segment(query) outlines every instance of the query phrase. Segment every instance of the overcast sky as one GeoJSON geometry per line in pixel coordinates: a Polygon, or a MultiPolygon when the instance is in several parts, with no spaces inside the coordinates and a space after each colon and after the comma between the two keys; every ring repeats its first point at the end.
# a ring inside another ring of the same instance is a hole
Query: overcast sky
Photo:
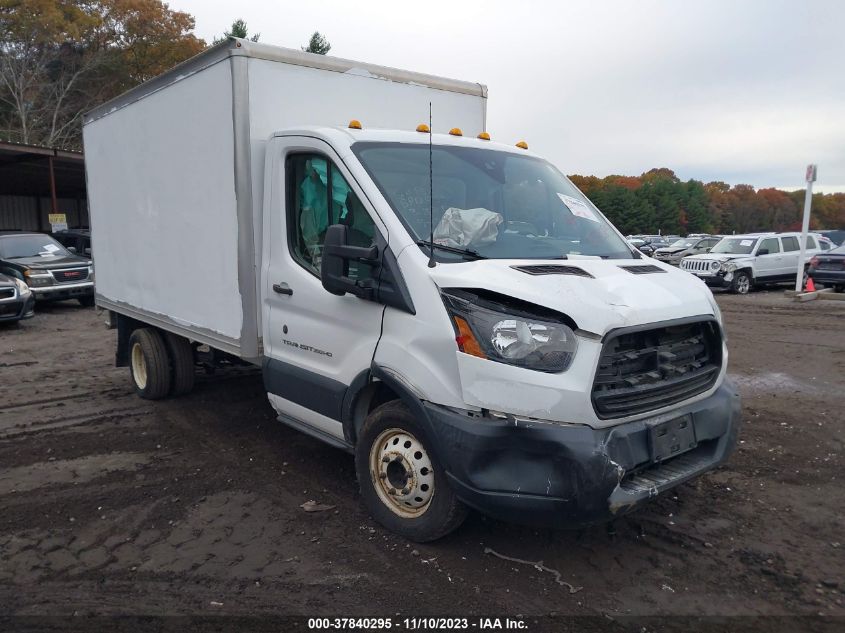
{"type": "Polygon", "coordinates": [[[324,34],[333,46],[330,55],[483,83],[489,88],[488,129],[495,140],[513,142],[523,139],[567,173],[637,175],[653,167],[670,167],[683,179],[720,180],[763,187],[802,188],[806,163],[819,163],[817,190],[845,192],[845,0],[642,0],[474,1],[384,2],[245,0],[230,4],[200,0],[170,0],[169,6],[195,15],[198,34],[209,42],[238,18],[244,18],[251,32],[261,32],[261,42],[290,47],[303,46],[315,29],[324,34]]]}

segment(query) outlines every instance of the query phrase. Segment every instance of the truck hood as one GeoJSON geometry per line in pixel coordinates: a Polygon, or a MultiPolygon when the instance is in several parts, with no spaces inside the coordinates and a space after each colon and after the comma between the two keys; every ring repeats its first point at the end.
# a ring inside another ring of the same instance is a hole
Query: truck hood
{"type": "Polygon", "coordinates": [[[619,327],[644,324],[698,315],[712,315],[711,293],[704,283],[688,273],[650,260],[569,259],[564,261],[512,260],[481,260],[472,262],[438,265],[429,273],[440,288],[481,288],[553,309],[571,317],[580,329],[600,335],[619,327]],[[579,268],[593,277],[564,274],[532,275],[513,267],[529,265],[569,266],[579,268]],[[626,270],[622,266],[652,266],[665,272],[636,274],[626,270]]]}
{"type": "Polygon", "coordinates": [[[10,263],[27,268],[41,270],[68,268],[77,267],[88,266],[91,260],[76,256],[67,256],[49,257],[33,256],[35,257],[18,258],[7,260],[10,263]]]}
{"type": "Polygon", "coordinates": [[[670,255],[680,253],[688,249],[682,248],[660,248],[655,251],[656,254],[666,254],[670,255]]]}

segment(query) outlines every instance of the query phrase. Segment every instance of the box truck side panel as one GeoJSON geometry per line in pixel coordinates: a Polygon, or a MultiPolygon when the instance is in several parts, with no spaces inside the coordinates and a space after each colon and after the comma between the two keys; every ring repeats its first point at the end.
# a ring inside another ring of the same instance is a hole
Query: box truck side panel
{"type": "Polygon", "coordinates": [[[235,183],[235,155],[231,64],[226,59],[87,123],[84,129],[88,186],[94,250],[96,257],[97,292],[100,304],[127,313],[148,316],[158,324],[172,323],[198,335],[197,339],[237,354],[244,321],[238,274],[238,222],[235,183]]]}

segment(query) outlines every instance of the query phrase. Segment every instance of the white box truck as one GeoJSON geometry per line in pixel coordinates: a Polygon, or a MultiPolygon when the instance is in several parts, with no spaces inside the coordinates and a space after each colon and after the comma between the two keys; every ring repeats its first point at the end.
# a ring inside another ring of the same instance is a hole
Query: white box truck
{"type": "Polygon", "coordinates": [[[390,529],[417,541],[434,540],[460,525],[468,506],[505,520],[564,527],[606,521],[719,464],[733,451],[740,420],[738,394],[726,377],[727,354],[719,309],[705,283],[673,267],[641,257],[585,196],[560,172],[521,143],[495,143],[486,132],[485,86],[231,39],[87,114],[83,125],[98,305],[111,311],[118,331],[116,363],[126,367],[140,397],[158,399],[191,391],[196,365],[244,361],[261,366],[269,399],[282,422],[354,453],[363,500],[375,518],[390,529]]]}

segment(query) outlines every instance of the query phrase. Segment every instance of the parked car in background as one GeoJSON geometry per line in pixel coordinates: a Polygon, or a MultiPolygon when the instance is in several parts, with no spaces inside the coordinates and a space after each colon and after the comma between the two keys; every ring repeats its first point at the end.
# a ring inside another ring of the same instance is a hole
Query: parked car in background
{"type": "Polygon", "coordinates": [[[49,235],[36,233],[6,232],[0,234],[0,273],[14,277],[25,282],[37,300],[59,300],[76,299],[84,306],[94,306],[94,276],[92,263],[89,258],[73,254],[49,235]]]}
{"type": "Polygon", "coordinates": [[[25,282],[17,277],[0,274],[0,322],[16,322],[34,316],[34,307],[35,301],[34,296],[25,282]]]}
{"type": "Polygon", "coordinates": [[[679,239],[667,246],[659,248],[655,251],[653,257],[661,261],[677,266],[684,257],[699,254],[706,253],[721,240],[720,238],[707,236],[703,238],[685,238],[679,239]]]}
{"type": "Polygon", "coordinates": [[[815,232],[821,235],[832,241],[835,245],[840,246],[845,242],[845,229],[839,229],[837,230],[820,230],[815,232]]]}
{"type": "Polygon", "coordinates": [[[820,253],[814,256],[810,259],[808,271],[808,276],[813,279],[814,284],[822,284],[827,287],[832,287],[834,291],[839,293],[845,291],[845,245],[841,245],[829,251],[820,253]]]}
{"type": "Polygon", "coordinates": [[[669,242],[662,238],[656,238],[645,241],[644,243],[639,249],[642,253],[648,256],[653,256],[653,255],[657,249],[665,247],[669,245],[669,242]]]}
{"type": "MultiPolygon", "coordinates": [[[[681,262],[681,269],[694,274],[710,286],[730,289],[734,293],[747,294],[753,286],[794,281],[798,271],[801,233],[762,234],[734,235],[722,238],[708,253],[686,257],[681,262]]],[[[818,243],[819,235],[808,234],[806,256],[810,257],[820,252],[818,243]]]]}
{"type": "Polygon", "coordinates": [[[69,252],[88,257],[92,257],[91,240],[91,234],[89,229],[70,229],[51,233],[51,237],[64,246],[69,252]]]}

